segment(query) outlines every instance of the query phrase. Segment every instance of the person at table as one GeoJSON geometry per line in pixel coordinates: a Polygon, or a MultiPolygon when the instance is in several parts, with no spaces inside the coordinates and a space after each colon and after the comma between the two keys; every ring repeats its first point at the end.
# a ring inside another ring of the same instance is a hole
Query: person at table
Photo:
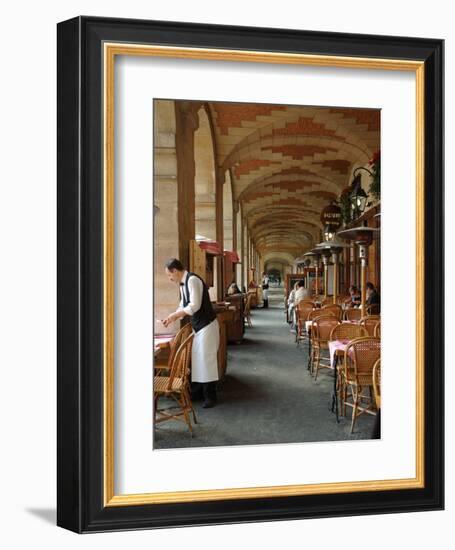
{"type": "Polygon", "coordinates": [[[287,301],[288,313],[288,321],[291,325],[291,332],[295,331],[294,320],[295,295],[297,291],[298,285],[297,281],[294,285],[293,289],[290,291],[289,296],[287,301]]]}
{"type": "Polygon", "coordinates": [[[305,285],[305,281],[302,279],[297,282],[297,289],[296,291],[294,300],[295,306],[297,306],[299,302],[311,296],[311,292],[310,289],[306,288],[305,285]]]}
{"type": "Polygon", "coordinates": [[[366,306],[375,305],[379,306],[380,304],[380,296],[377,290],[371,282],[367,282],[366,285],[366,306]]]}
{"type": "Polygon", "coordinates": [[[230,286],[228,288],[227,293],[228,295],[232,295],[241,293],[240,289],[235,282],[232,282],[230,286]]]}
{"type": "Polygon", "coordinates": [[[165,265],[165,272],[171,282],[179,285],[180,293],[180,302],[177,310],[169,315],[166,319],[162,321],[165,327],[186,316],[190,317],[194,335],[192,350],[191,384],[192,398],[203,397],[203,408],[212,408],[217,402],[216,385],[219,378],[217,355],[219,344],[219,324],[209,296],[208,288],[204,281],[196,274],[185,270],[181,262],[175,258],[170,258],[165,265]]]}
{"type": "Polygon", "coordinates": [[[361,302],[361,298],[360,291],[357,286],[353,285],[352,284],[349,288],[350,299],[349,297],[345,302],[345,303],[351,307],[359,306],[361,302]]]}
{"type": "Polygon", "coordinates": [[[263,301],[263,308],[268,308],[269,288],[269,279],[266,273],[264,271],[262,274],[262,281],[263,301]]]}

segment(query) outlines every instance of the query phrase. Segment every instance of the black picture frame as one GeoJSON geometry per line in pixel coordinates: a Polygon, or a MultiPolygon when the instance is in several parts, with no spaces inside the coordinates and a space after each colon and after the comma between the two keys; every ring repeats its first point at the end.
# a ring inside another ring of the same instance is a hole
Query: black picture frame
{"type": "Polygon", "coordinates": [[[444,509],[444,343],[443,138],[444,40],[424,38],[364,35],[89,17],[78,17],[58,24],[58,243],[58,411],[58,496],[57,525],[79,533],[133,529],[358,515],[444,509]],[[323,55],[424,61],[425,76],[424,193],[425,242],[424,300],[425,320],[424,385],[425,483],[423,488],[329,494],[105,507],[104,494],[103,428],[103,194],[102,177],[103,171],[102,46],[105,42],[136,43],[323,55]]]}

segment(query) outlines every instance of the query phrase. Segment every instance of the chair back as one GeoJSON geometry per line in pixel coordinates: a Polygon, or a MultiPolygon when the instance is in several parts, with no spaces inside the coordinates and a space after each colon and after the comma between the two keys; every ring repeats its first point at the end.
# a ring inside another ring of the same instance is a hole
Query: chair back
{"type": "Polygon", "coordinates": [[[381,322],[379,321],[377,321],[374,327],[374,331],[373,336],[379,338],[381,337],[381,322]]]}
{"type": "Polygon", "coordinates": [[[248,292],[244,308],[244,315],[246,316],[250,313],[251,307],[251,303],[253,298],[253,294],[248,292]]]}
{"type": "Polygon", "coordinates": [[[350,323],[341,323],[333,328],[330,336],[330,340],[352,340],[360,337],[364,337],[369,336],[365,328],[359,325],[350,323]]]}
{"type": "Polygon", "coordinates": [[[325,317],[335,317],[336,319],[336,315],[331,311],[327,311],[324,309],[317,309],[309,312],[306,320],[308,321],[312,321],[318,317],[324,316],[325,317]]]}
{"type": "Polygon", "coordinates": [[[296,309],[296,313],[300,316],[301,319],[306,320],[307,317],[310,311],[311,312],[314,308],[314,306],[312,302],[300,301],[297,305],[296,309]]]}
{"type": "Polygon", "coordinates": [[[375,327],[380,320],[380,316],[369,316],[361,319],[360,323],[367,331],[369,336],[374,336],[374,331],[375,327]]]}
{"type": "Polygon", "coordinates": [[[362,312],[360,308],[349,308],[344,311],[344,316],[347,321],[360,321],[362,317],[362,312]]]}
{"type": "Polygon", "coordinates": [[[352,358],[354,365],[354,369],[356,377],[360,375],[367,375],[372,374],[373,367],[376,361],[380,358],[381,348],[381,344],[380,339],[368,336],[355,339],[348,344],[345,351],[345,360],[348,356],[352,358]]]}
{"type": "Polygon", "coordinates": [[[192,327],[190,323],[187,323],[179,330],[173,339],[170,345],[170,353],[168,361],[168,367],[171,368],[175,355],[178,349],[183,342],[189,335],[192,331],[192,327]]]}
{"type": "Polygon", "coordinates": [[[378,304],[372,304],[368,306],[366,306],[366,311],[368,315],[379,315],[380,313],[380,305],[378,304]]]}
{"type": "Polygon", "coordinates": [[[175,353],[171,367],[169,378],[167,386],[167,390],[171,390],[175,379],[182,378],[184,382],[187,378],[189,373],[192,348],[194,334],[190,333],[187,337],[181,344],[175,353]]]}
{"type": "Polygon", "coordinates": [[[380,358],[374,363],[373,370],[373,389],[376,405],[379,410],[381,406],[381,371],[380,358]]]}
{"type": "Polygon", "coordinates": [[[318,342],[319,344],[329,342],[331,334],[334,328],[340,324],[337,318],[333,316],[320,316],[313,320],[312,327],[312,333],[314,340],[318,342]]]}
{"type": "Polygon", "coordinates": [[[325,313],[326,312],[332,312],[336,316],[339,321],[341,321],[343,313],[342,307],[340,305],[331,303],[333,304],[329,305],[324,305],[321,311],[325,313]]]}

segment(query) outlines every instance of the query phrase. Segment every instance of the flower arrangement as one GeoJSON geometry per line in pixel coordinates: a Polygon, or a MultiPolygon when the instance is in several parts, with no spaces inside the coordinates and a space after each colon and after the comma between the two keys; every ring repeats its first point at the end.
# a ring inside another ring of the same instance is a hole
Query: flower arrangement
{"type": "Polygon", "coordinates": [[[373,177],[371,184],[370,183],[369,193],[373,195],[377,201],[380,197],[380,167],[381,163],[380,156],[380,151],[377,151],[370,160],[368,164],[369,164],[373,177]]]}

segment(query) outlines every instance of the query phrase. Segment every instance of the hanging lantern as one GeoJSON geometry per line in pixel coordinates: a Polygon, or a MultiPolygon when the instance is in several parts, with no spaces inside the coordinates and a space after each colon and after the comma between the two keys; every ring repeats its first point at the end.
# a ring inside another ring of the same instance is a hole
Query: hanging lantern
{"type": "Polygon", "coordinates": [[[321,221],[324,227],[324,237],[325,241],[332,241],[335,236],[336,232],[341,225],[342,221],[342,212],[340,207],[333,202],[325,207],[321,213],[321,221]]]}

